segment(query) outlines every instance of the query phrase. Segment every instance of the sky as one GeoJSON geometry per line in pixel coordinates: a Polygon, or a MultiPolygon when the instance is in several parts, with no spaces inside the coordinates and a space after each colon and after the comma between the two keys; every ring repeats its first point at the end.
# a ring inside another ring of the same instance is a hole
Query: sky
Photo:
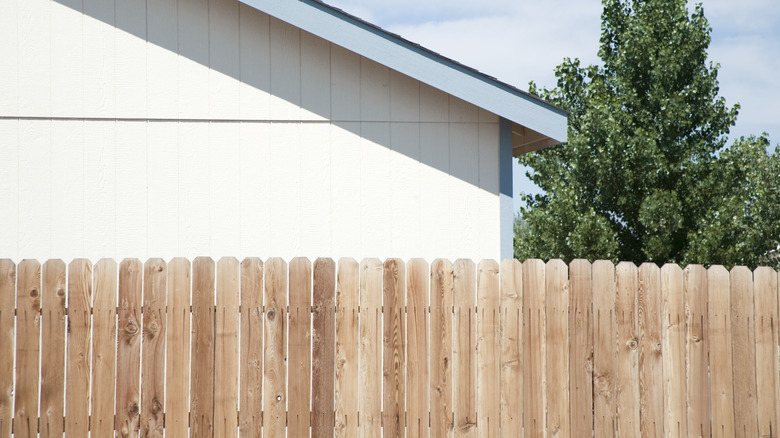
{"type": "MultiPolygon", "coordinates": [[[[529,80],[549,89],[555,85],[554,69],[565,58],[579,58],[583,65],[596,64],[601,21],[600,17],[602,6],[600,0],[324,0],[330,4],[410,40],[505,82],[527,91],[529,80]]],[[[738,102],[741,106],[736,126],[731,130],[730,139],[767,132],[773,145],[780,143],[780,54],[780,0],[700,0],[712,28],[709,60],[720,64],[719,76],[720,92],[730,106],[738,102]]],[[[525,169],[514,163],[514,205],[516,210],[521,206],[519,192],[537,193],[538,189],[525,176],[525,169]]],[[[689,11],[698,2],[689,1],[689,11]]]]}

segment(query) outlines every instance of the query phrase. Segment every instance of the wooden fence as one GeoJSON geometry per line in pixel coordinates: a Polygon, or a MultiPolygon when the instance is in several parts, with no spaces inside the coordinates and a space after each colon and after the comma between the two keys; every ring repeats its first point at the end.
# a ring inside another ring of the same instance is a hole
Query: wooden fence
{"type": "Polygon", "coordinates": [[[780,396],[778,357],[778,274],[771,269],[680,267],[605,262],[519,261],[434,261],[430,267],[424,260],[355,260],[293,259],[288,266],[282,259],[194,259],[173,261],[101,260],[93,266],[86,260],[13,263],[0,259],[0,438],[34,436],[103,437],[114,436],[222,437],[345,436],[383,437],[652,436],[778,436],[780,396]]]}

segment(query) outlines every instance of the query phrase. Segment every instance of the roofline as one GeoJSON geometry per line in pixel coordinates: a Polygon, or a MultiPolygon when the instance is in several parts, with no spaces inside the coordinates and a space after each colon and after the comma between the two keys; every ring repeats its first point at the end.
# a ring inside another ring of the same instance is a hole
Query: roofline
{"type": "Polygon", "coordinates": [[[239,0],[244,3],[290,24],[466,101],[546,136],[558,142],[567,142],[567,113],[554,105],[515,87],[416,44],[318,0],[239,0]]]}

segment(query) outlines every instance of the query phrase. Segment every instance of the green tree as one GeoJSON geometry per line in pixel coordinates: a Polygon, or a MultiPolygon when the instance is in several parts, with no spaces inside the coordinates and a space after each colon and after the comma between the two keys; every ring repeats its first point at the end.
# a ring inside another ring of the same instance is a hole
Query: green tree
{"type": "Polygon", "coordinates": [[[557,88],[539,89],[531,82],[531,91],[569,111],[569,143],[522,156],[520,162],[530,167],[529,178],[544,191],[544,195],[524,196],[526,205],[516,226],[515,257],[575,258],[690,263],[753,264],[768,263],[780,243],[778,193],[780,156],[767,153],[767,137],[741,139],[725,150],[726,136],[736,120],[738,106],[728,109],[723,98],[718,96],[717,66],[706,60],[711,30],[700,4],[689,14],[686,0],[603,0],[600,65],[583,67],[577,59],[566,59],[556,68],[557,88]]]}

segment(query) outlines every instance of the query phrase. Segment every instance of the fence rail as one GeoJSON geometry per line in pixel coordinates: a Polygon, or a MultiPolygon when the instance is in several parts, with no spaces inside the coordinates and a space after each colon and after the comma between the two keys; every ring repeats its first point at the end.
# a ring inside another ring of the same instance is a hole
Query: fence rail
{"type": "Polygon", "coordinates": [[[0,437],[103,436],[283,437],[380,436],[388,437],[643,436],[777,436],[780,422],[778,273],[769,268],[734,268],[666,265],[573,261],[474,261],[374,260],[292,259],[288,265],[283,259],[176,259],[167,263],[161,259],[90,262],[86,260],[37,262],[0,260],[0,437]]]}

